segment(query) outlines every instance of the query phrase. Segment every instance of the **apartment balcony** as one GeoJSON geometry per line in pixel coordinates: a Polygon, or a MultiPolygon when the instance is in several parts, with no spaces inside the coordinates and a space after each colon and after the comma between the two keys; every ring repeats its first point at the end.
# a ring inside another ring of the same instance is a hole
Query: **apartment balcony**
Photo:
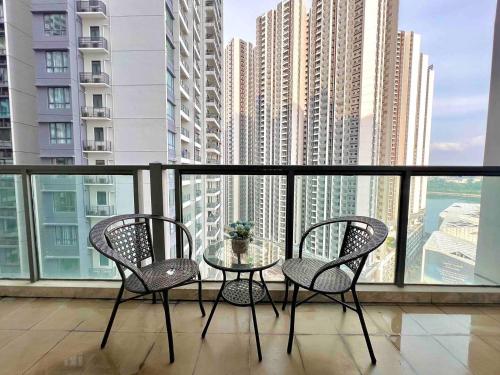
{"type": "MultiPolygon", "coordinates": [[[[189,34],[189,30],[188,25],[183,14],[183,12],[179,12],[180,26],[181,31],[184,35],[189,34]]],[[[181,3],[185,1],[186,0],[180,0],[181,3]]]]}
{"type": "Polygon", "coordinates": [[[108,42],[106,38],[102,37],[78,37],[78,46],[80,51],[85,54],[92,54],[107,53],[109,52],[108,47],[108,42]]]}
{"type": "Polygon", "coordinates": [[[221,142],[220,136],[221,134],[219,130],[210,128],[206,130],[206,135],[207,139],[211,139],[217,141],[217,142],[221,142]]]}
{"type": "Polygon", "coordinates": [[[90,121],[95,120],[111,120],[111,112],[110,108],[104,107],[81,107],[81,118],[84,120],[90,121]]]}
{"type": "Polygon", "coordinates": [[[106,6],[103,1],[93,0],[88,1],[77,1],[77,8],[76,10],[78,15],[83,19],[107,19],[107,11],[106,6]]]}
{"type": "MultiPolygon", "coordinates": [[[[199,356],[177,356],[176,365],[189,365],[190,369],[202,368],[209,362],[215,372],[223,373],[225,369],[221,362],[237,361],[245,364],[242,371],[251,372],[251,366],[278,366],[277,373],[286,365],[288,369],[302,373],[309,368],[313,374],[336,365],[344,372],[359,373],[361,367],[389,373],[418,369],[424,374],[441,373],[443,368],[453,368],[456,373],[500,373],[494,344],[500,339],[499,306],[499,272],[494,262],[482,264],[484,254],[494,260],[498,250],[495,245],[482,247],[479,243],[457,239],[450,244],[451,233],[435,235],[446,220],[440,220],[443,209],[427,208],[421,220],[435,222],[431,235],[416,246],[413,241],[419,237],[410,214],[412,205],[411,187],[422,178],[440,177],[440,181],[459,188],[468,185],[461,176],[483,182],[473,203],[464,203],[465,196],[456,197],[464,211],[448,223],[452,229],[467,216],[471,218],[455,233],[461,237],[473,222],[474,235],[480,237],[489,230],[488,238],[499,236],[495,221],[483,220],[496,212],[497,183],[489,187],[486,181],[500,179],[500,167],[275,166],[225,166],[166,164],[161,167],[166,173],[150,173],[157,165],[107,166],[8,165],[0,167],[1,202],[10,213],[15,205],[17,225],[4,225],[0,230],[4,245],[20,250],[12,256],[1,260],[3,283],[0,287],[2,295],[31,298],[5,298],[0,301],[5,312],[2,319],[4,333],[11,335],[14,326],[21,331],[0,349],[4,357],[4,367],[9,374],[23,373],[28,368],[31,373],[52,374],[70,372],[100,373],[102,368],[117,369],[125,362],[128,373],[138,373],[144,369],[156,369],[160,372],[168,367],[168,346],[164,336],[145,334],[142,317],[152,315],[147,323],[161,333],[165,318],[149,300],[135,300],[121,307],[104,353],[98,346],[113,305],[109,300],[77,300],[97,291],[100,298],[114,298],[121,284],[116,268],[88,246],[86,239],[90,225],[115,214],[134,212],[134,199],[150,202],[163,215],[164,192],[170,188],[169,180],[175,171],[195,182],[195,176],[258,174],[260,178],[281,176],[290,193],[285,199],[291,206],[297,201],[302,183],[339,175],[349,179],[362,176],[354,185],[354,194],[359,194],[363,179],[372,187],[371,182],[386,178],[396,179],[401,193],[393,196],[399,208],[387,241],[368,258],[357,288],[378,360],[376,367],[371,365],[362,330],[355,314],[330,304],[305,303],[297,309],[296,323],[307,320],[308,311],[314,311],[313,333],[296,335],[296,342],[291,356],[286,353],[289,311],[284,311],[278,319],[270,305],[259,306],[257,314],[262,329],[266,323],[284,319],[283,327],[273,327],[284,337],[260,335],[266,348],[262,365],[254,358],[249,361],[248,353],[256,350],[237,332],[218,337],[209,330],[199,356]],[[116,192],[122,195],[116,204],[98,205],[92,202],[96,197],[75,193],[77,211],[48,220],[46,214],[54,211],[55,201],[47,197],[56,190],[42,191],[41,181],[48,179],[61,191],[109,191],[109,188],[85,189],[82,184],[105,181],[116,175],[116,192]],[[58,237],[60,253],[44,240],[61,231],[54,227],[78,226],[76,242],[69,231],[58,237]],[[17,274],[6,276],[5,270],[20,255],[30,260],[17,274]],[[141,337],[137,345],[121,345],[124,338],[141,337]],[[479,277],[484,266],[493,271],[486,282],[479,277]],[[221,350],[212,351],[208,344],[226,340],[221,350]],[[430,286],[420,277],[427,272],[434,277],[430,286]],[[150,352],[151,345],[161,339],[161,346],[150,352]],[[150,186],[161,186],[164,190],[151,191],[150,186]],[[24,217],[30,218],[28,230],[24,225],[24,217]],[[30,252],[22,245],[30,243],[30,252]],[[437,355],[442,366],[436,367],[437,355]],[[280,357],[270,358],[271,351],[280,357]],[[84,332],[75,336],[74,329],[84,332]],[[440,235],[446,240],[436,242],[440,235]],[[96,370],[96,357],[100,362],[96,370]],[[39,299],[33,297],[57,297],[39,299]]],[[[213,202],[207,198],[205,206],[194,203],[184,218],[194,238],[193,258],[202,254],[208,242],[222,240],[224,202],[213,202]],[[198,220],[200,206],[217,213],[198,220]]],[[[197,283],[180,288],[171,294],[174,328],[181,332],[203,325],[197,302],[176,302],[177,298],[184,300],[196,299],[197,283]]],[[[221,282],[222,274],[211,273],[209,267],[200,261],[205,300],[215,300],[217,287],[210,282],[221,282]]],[[[283,297],[284,285],[280,267],[275,267],[264,274],[273,298],[277,301],[283,297]]],[[[272,219],[293,228],[307,213],[302,210],[285,211],[275,208],[272,219]]],[[[337,254],[324,254],[318,246],[325,242],[321,231],[313,231],[310,238],[314,251],[308,251],[307,256],[325,262],[335,258],[337,254]]],[[[241,321],[241,310],[223,307],[212,321],[219,326],[241,321]]],[[[281,229],[282,259],[293,257],[294,240],[281,229]]],[[[176,198],[188,194],[203,197],[202,191],[176,184],[172,191],[176,198]]],[[[265,220],[256,217],[255,235],[264,235],[265,220]]],[[[317,218],[334,215],[330,207],[322,207],[317,218]]],[[[175,233],[165,231],[167,239],[161,238],[167,250],[175,233]]],[[[377,202],[381,196],[366,196],[362,199],[377,202]]],[[[202,177],[201,189],[221,189],[205,185],[202,177]]],[[[431,200],[438,198],[435,190],[430,190],[431,200]]],[[[443,199],[453,202],[455,197],[447,194],[443,199]]],[[[175,253],[168,252],[164,257],[175,258],[175,253]]],[[[299,301],[308,295],[299,291],[299,301]]],[[[345,295],[347,302],[352,302],[352,295],[345,295]]]]}
{"type": "Polygon", "coordinates": [[[192,142],[191,141],[190,133],[188,129],[181,127],[181,141],[188,143],[192,142]]]}
{"type": "Polygon", "coordinates": [[[189,64],[187,60],[188,59],[182,58],[180,60],[180,67],[181,73],[184,78],[188,78],[190,77],[189,70],[189,64]]]}
{"type": "Polygon", "coordinates": [[[220,130],[221,128],[220,122],[221,120],[220,116],[218,116],[215,114],[211,113],[207,113],[206,116],[206,120],[207,124],[217,128],[217,130],[220,130]]]}
{"type": "Polygon", "coordinates": [[[0,56],[6,56],[6,49],[4,48],[0,48],[0,56]]]}
{"type": "Polygon", "coordinates": [[[83,181],[85,185],[108,185],[112,186],[115,182],[115,180],[113,176],[101,175],[85,175],[83,181]]]}
{"type": "Polygon", "coordinates": [[[179,40],[180,40],[181,52],[183,56],[189,56],[189,51],[188,47],[189,45],[185,39],[185,38],[181,36],[179,40]]]}
{"type": "Polygon", "coordinates": [[[207,152],[212,153],[214,153],[218,155],[221,155],[221,148],[220,143],[216,142],[208,142],[206,146],[207,152]]]}
{"type": "Polygon", "coordinates": [[[80,80],[80,82],[81,86],[86,87],[109,87],[110,85],[110,78],[108,74],[106,73],[102,73],[96,74],[87,72],[83,72],[79,74],[80,80]]]}
{"type": "Polygon", "coordinates": [[[181,120],[184,120],[188,122],[191,120],[190,116],[190,112],[186,105],[185,104],[181,104],[181,108],[180,112],[181,116],[181,120]]]}
{"type": "Polygon", "coordinates": [[[221,190],[220,187],[218,188],[210,188],[206,189],[206,194],[212,196],[216,196],[221,194],[221,190]]]}
{"type": "Polygon", "coordinates": [[[181,80],[180,83],[180,90],[181,94],[186,100],[190,100],[189,89],[189,88],[188,84],[186,80],[181,80]]]}
{"type": "Polygon", "coordinates": [[[102,153],[110,153],[112,152],[111,141],[103,141],[87,140],[83,142],[83,151],[87,153],[93,152],[102,153]]]}
{"type": "Polygon", "coordinates": [[[108,217],[112,216],[116,214],[115,206],[113,205],[102,205],[90,206],[90,205],[85,207],[85,212],[87,217],[99,217],[101,218],[108,217]]]}
{"type": "Polygon", "coordinates": [[[189,150],[185,149],[184,148],[181,152],[181,163],[187,164],[191,163],[191,153],[189,150]]]}

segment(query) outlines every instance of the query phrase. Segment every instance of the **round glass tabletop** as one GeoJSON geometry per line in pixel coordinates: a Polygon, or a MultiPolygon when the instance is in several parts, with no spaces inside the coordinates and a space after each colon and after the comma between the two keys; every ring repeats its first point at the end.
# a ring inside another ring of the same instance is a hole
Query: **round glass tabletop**
{"type": "Polygon", "coordinates": [[[247,272],[263,270],[271,267],[277,264],[284,255],[284,245],[275,242],[259,239],[254,239],[249,245],[248,250],[244,253],[238,254],[233,251],[231,239],[227,239],[211,245],[206,248],[204,252],[203,257],[207,264],[217,269],[233,272],[247,272]]]}

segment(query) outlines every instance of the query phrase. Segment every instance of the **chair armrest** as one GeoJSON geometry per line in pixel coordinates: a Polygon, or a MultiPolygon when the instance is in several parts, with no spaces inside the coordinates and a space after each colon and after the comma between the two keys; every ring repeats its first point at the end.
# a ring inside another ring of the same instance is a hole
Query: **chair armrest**
{"type": "Polygon", "coordinates": [[[319,227],[327,225],[341,222],[345,222],[352,221],[353,217],[337,217],[339,218],[332,219],[328,219],[324,221],[315,224],[309,228],[303,233],[299,246],[299,258],[302,258],[303,246],[304,243],[306,238],[310,233],[311,232],[319,227]]]}
{"type": "Polygon", "coordinates": [[[188,240],[189,248],[189,259],[191,259],[192,258],[193,242],[192,236],[189,231],[188,229],[183,223],[167,217],[156,215],[148,215],[148,217],[152,220],[159,220],[171,223],[181,228],[182,230],[186,235],[188,240]]]}

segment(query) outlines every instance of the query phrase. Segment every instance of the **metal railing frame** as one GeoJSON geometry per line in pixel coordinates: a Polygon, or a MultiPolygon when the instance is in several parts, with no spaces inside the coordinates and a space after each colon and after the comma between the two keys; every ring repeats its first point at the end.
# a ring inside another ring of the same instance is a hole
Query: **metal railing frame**
{"type": "MultiPolygon", "coordinates": [[[[165,184],[165,171],[174,171],[176,220],[182,221],[182,177],[192,175],[221,175],[282,176],[286,178],[285,257],[290,258],[293,252],[294,206],[295,178],[301,176],[393,176],[399,178],[399,201],[395,275],[394,284],[400,287],[413,284],[405,284],[405,268],[411,177],[454,176],[477,176],[484,177],[495,176],[500,177],[500,166],[465,167],[429,166],[424,167],[410,166],[291,166],[269,165],[264,166],[248,165],[192,165],[152,163],[148,165],[98,166],[67,165],[0,165],[0,175],[17,175],[21,176],[26,228],[28,258],[31,283],[40,280],[40,272],[36,238],[32,183],[32,175],[128,175],[133,177],[134,201],[135,214],[141,211],[141,198],[142,194],[141,171],[149,172],[152,215],[164,215],[163,192],[165,184]]],[[[182,257],[182,233],[176,232],[176,241],[180,246],[176,246],[176,257],[182,257]]],[[[164,230],[162,226],[153,226],[153,236],[164,239],[164,230]]],[[[156,256],[165,257],[165,244],[160,241],[156,256]]]]}

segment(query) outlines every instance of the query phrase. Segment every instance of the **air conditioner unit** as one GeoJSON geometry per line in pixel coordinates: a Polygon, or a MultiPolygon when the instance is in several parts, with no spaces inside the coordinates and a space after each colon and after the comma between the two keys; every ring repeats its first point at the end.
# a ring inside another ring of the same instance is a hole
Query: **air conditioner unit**
{"type": "Polygon", "coordinates": [[[100,151],[104,151],[104,145],[97,145],[97,150],[100,151]]]}
{"type": "Polygon", "coordinates": [[[97,117],[105,117],[105,115],[104,111],[98,111],[97,113],[97,117]]]}

